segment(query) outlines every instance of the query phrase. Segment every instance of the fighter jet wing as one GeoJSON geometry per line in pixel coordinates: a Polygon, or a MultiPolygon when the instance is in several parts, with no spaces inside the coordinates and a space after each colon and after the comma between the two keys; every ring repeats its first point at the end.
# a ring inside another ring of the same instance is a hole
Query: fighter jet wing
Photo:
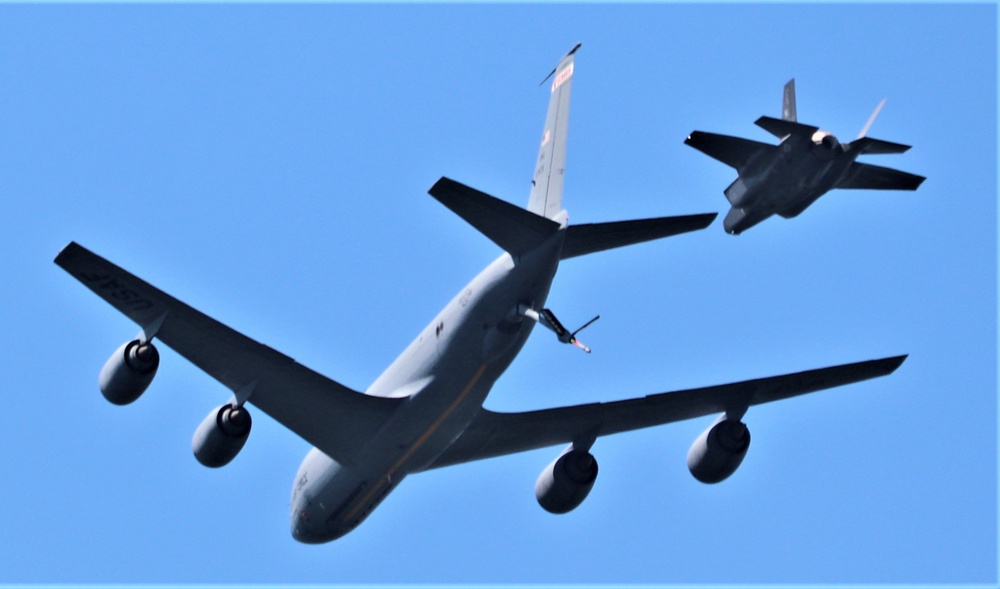
{"type": "Polygon", "coordinates": [[[686,144],[738,170],[742,169],[749,160],[759,154],[769,154],[778,148],[776,146],[742,138],[698,131],[694,131],[684,140],[686,144]]]}
{"type": "Polygon", "coordinates": [[[581,437],[601,436],[650,427],[722,412],[740,415],[750,406],[775,401],[890,374],[906,359],[904,355],[716,386],[678,391],[607,403],[595,403],[521,413],[499,413],[483,409],[455,443],[426,468],[430,469],[551,446],[570,443],[581,437]]]}
{"type": "Polygon", "coordinates": [[[916,190],[925,179],[925,177],[893,169],[857,162],[853,162],[851,166],[835,188],[848,189],[875,189],[898,190],[916,190]]]}
{"type": "Polygon", "coordinates": [[[58,254],[55,262],[103,299],[145,330],[155,330],[155,339],[164,343],[235,393],[253,384],[249,402],[336,460],[349,464],[355,450],[373,435],[403,400],[368,396],[348,388],[298,363],[291,358],[228,327],[165,293],[110,262],[75,243],[71,243],[58,254]]]}

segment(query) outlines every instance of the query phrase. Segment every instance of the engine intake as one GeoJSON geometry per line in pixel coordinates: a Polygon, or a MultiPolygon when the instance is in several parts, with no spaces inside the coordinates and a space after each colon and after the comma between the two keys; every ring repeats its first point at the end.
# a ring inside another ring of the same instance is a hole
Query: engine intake
{"type": "Polygon", "coordinates": [[[135,401],[148,387],[154,377],[159,365],[159,354],[151,342],[143,343],[138,340],[133,340],[122,345],[112,354],[102,369],[99,376],[99,386],[102,393],[108,401],[117,405],[126,405],[135,401]]]}
{"type": "Polygon", "coordinates": [[[733,474],[741,464],[747,452],[750,442],[750,434],[745,424],[739,421],[723,418],[702,433],[691,446],[687,458],[687,465],[692,475],[702,483],[711,484],[721,482],[733,474]]]}
{"type": "Polygon", "coordinates": [[[562,514],[571,511],[581,504],[591,490],[598,474],[598,465],[596,459],[588,452],[571,448],[558,457],[543,470],[536,482],[535,492],[538,502],[545,510],[555,514],[562,514]]]}
{"type": "Polygon", "coordinates": [[[197,460],[206,467],[217,468],[224,466],[233,460],[243,447],[248,438],[252,425],[250,414],[245,407],[226,404],[211,411],[196,430],[192,440],[192,449],[197,460]]]}

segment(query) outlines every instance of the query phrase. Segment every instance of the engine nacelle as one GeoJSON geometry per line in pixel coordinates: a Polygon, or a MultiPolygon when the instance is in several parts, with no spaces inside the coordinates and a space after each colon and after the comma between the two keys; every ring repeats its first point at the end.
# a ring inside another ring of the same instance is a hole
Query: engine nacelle
{"type": "Polygon", "coordinates": [[[702,483],[711,484],[723,481],[735,472],[742,462],[747,452],[750,442],[750,434],[745,424],[739,421],[723,418],[704,431],[691,446],[687,458],[687,465],[693,476],[702,483]]]}
{"type": "Polygon", "coordinates": [[[192,440],[192,449],[197,460],[206,467],[217,468],[228,464],[240,452],[248,438],[252,425],[250,414],[245,407],[237,407],[227,404],[214,409],[197,428],[192,440]]]}
{"type": "Polygon", "coordinates": [[[114,352],[102,368],[99,378],[99,386],[102,393],[107,400],[117,405],[126,405],[136,400],[147,388],[155,376],[159,363],[159,354],[151,342],[143,344],[138,340],[133,340],[122,345],[114,352]]]}
{"type": "Polygon", "coordinates": [[[571,449],[558,457],[543,470],[536,482],[535,492],[538,502],[545,510],[555,514],[567,513],[580,505],[592,489],[598,473],[598,465],[595,458],[589,452],[571,449]]]}

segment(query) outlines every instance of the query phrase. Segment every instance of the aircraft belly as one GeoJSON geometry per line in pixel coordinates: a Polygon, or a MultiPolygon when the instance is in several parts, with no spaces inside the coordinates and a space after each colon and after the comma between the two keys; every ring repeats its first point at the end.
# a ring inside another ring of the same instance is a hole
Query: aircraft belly
{"type": "Polygon", "coordinates": [[[350,465],[340,465],[314,449],[303,462],[293,499],[292,527],[295,538],[308,543],[326,542],[340,537],[359,525],[410,472],[419,471],[435,461],[465,430],[478,413],[495,381],[501,376],[525,343],[535,323],[519,314],[519,304],[544,305],[558,262],[558,247],[552,247],[522,257],[515,263],[507,254],[499,258],[465,287],[369,389],[368,394],[407,398],[375,435],[365,444],[350,465]]]}
{"type": "Polygon", "coordinates": [[[748,193],[742,200],[752,205],[742,207],[760,220],[772,214],[787,216],[793,211],[797,214],[806,208],[827,190],[832,176],[842,174],[838,162],[819,160],[813,156],[799,157],[786,153],[776,160],[766,173],[750,178],[746,183],[749,187],[748,193]]]}
{"type": "Polygon", "coordinates": [[[301,541],[311,543],[331,541],[351,531],[361,523],[410,472],[419,470],[431,463],[457,439],[476,415],[499,374],[487,364],[481,363],[471,376],[464,370],[456,370],[467,377],[463,379],[444,377],[435,380],[409,399],[364,448],[353,466],[342,466],[324,456],[325,462],[317,467],[317,459],[313,453],[305,460],[299,476],[312,476],[314,481],[308,489],[293,494],[292,534],[301,541]]]}
{"type": "Polygon", "coordinates": [[[293,488],[290,519],[292,535],[296,540],[311,544],[329,542],[344,535],[356,526],[341,521],[341,517],[347,509],[353,508],[368,485],[366,481],[365,473],[357,468],[342,466],[314,447],[307,455],[299,469],[293,488]]]}

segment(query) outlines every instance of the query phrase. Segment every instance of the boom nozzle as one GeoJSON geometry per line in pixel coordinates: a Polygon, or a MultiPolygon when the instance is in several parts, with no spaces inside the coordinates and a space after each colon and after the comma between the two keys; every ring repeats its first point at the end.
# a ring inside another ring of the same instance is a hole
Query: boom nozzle
{"type": "Polygon", "coordinates": [[[573,345],[588,353],[591,353],[591,349],[576,338],[576,334],[592,324],[601,317],[597,315],[575,331],[570,332],[556,317],[550,309],[545,308],[538,312],[523,304],[519,310],[522,315],[538,322],[555,333],[560,342],[573,345]]]}

